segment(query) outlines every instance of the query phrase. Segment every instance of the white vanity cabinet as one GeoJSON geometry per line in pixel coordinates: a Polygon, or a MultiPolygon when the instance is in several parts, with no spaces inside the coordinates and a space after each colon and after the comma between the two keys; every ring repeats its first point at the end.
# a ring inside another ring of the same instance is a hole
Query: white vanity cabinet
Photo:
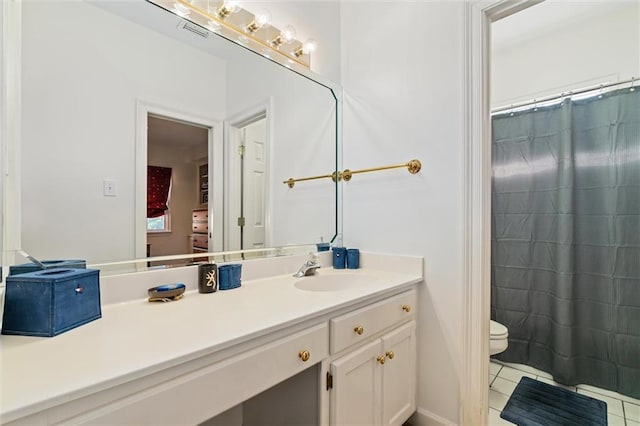
{"type": "MultiPolygon", "coordinates": [[[[390,265],[390,270],[361,270],[348,273],[376,277],[365,285],[352,286],[342,291],[312,292],[295,287],[299,279],[288,274],[243,281],[241,288],[206,296],[189,290],[178,303],[152,304],[138,298],[103,306],[103,318],[50,339],[41,339],[18,336],[2,336],[0,352],[0,424],[14,425],[33,424],[186,424],[261,425],[265,419],[281,424],[318,423],[322,425],[400,425],[415,411],[416,339],[416,286],[422,282],[422,259],[381,257],[371,256],[370,263],[390,265]],[[23,378],[38,377],[37,382],[23,378]]],[[[158,281],[158,271],[125,275],[120,281],[104,279],[104,288],[131,286],[146,291],[148,280],[158,281]]],[[[321,273],[326,277],[345,274],[328,268],[321,273]]],[[[161,271],[161,280],[169,280],[171,271],[161,271]]],[[[305,259],[301,257],[286,267],[287,271],[305,259]]]]}
{"type": "Polygon", "coordinates": [[[400,425],[406,421],[415,410],[416,367],[415,298],[415,289],[331,320],[331,334],[332,352],[360,339],[360,344],[348,346],[347,350],[339,353],[329,364],[331,387],[329,424],[337,426],[362,424],[373,425],[400,425]]]}
{"type": "Polygon", "coordinates": [[[139,425],[176,425],[199,424],[225,411],[319,362],[328,356],[328,326],[326,322],[251,348],[235,350],[226,354],[220,359],[214,355],[209,361],[206,357],[175,367],[175,373],[170,370],[162,371],[139,380],[100,392],[76,401],[59,405],[39,415],[23,418],[10,425],[51,424],[139,425]]]}

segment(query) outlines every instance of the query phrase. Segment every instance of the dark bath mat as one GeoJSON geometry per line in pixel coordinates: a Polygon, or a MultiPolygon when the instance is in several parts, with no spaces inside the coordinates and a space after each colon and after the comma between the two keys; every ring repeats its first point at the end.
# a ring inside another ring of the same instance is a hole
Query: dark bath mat
{"type": "Polygon", "coordinates": [[[607,407],[605,402],[558,387],[551,385],[526,377],[522,377],[499,417],[521,426],[568,426],[607,425],[607,407]]]}

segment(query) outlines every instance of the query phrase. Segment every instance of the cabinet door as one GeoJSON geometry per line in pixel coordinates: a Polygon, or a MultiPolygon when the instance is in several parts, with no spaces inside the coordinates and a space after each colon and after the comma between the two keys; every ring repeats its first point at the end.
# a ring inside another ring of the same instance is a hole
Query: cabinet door
{"type": "Polygon", "coordinates": [[[380,371],[384,366],[376,359],[382,355],[382,341],[378,339],[366,345],[335,361],[331,365],[331,372],[333,376],[333,386],[331,398],[331,408],[330,423],[336,426],[359,425],[380,425],[381,383],[381,375],[380,371]]]}
{"type": "Polygon", "coordinates": [[[401,425],[412,415],[416,408],[415,396],[416,390],[416,347],[415,320],[400,327],[382,337],[383,351],[386,357],[386,362],[382,369],[382,425],[401,425]]]}

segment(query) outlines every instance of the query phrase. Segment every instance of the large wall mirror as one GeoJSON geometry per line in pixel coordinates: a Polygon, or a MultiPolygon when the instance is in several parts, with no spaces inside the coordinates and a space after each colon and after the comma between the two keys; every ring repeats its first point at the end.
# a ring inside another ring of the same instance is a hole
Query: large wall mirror
{"type": "Polygon", "coordinates": [[[288,178],[331,173],[337,169],[338,87],[290,69],[199,27],[197,32],[182,18],[143,0],[134,2],[90,1],[31,1],[22,3],[21,202],[21,247],[39,259],[86,259],[89,265],[155,256],[192,253],[196,250],[211,252],[309,244],[331,240],[337,234],[337,186],[329,179],[299,183],[293,189],[282,183],[288,178]],[[151,215],[146,196],[150,186],[164,187],[157,179],[170,168],[169,214],[151,215]]]}

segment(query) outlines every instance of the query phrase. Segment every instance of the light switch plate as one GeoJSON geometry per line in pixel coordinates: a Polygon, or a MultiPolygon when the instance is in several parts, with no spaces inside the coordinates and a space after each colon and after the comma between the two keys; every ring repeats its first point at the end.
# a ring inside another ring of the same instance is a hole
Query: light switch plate
{"type": "Polygon", "coordinates": [[[115,197],[116,195],[116,185],[114,180],[104,180],[103,183],[103,194],[104,196],[108,196],[115,197]]]}

